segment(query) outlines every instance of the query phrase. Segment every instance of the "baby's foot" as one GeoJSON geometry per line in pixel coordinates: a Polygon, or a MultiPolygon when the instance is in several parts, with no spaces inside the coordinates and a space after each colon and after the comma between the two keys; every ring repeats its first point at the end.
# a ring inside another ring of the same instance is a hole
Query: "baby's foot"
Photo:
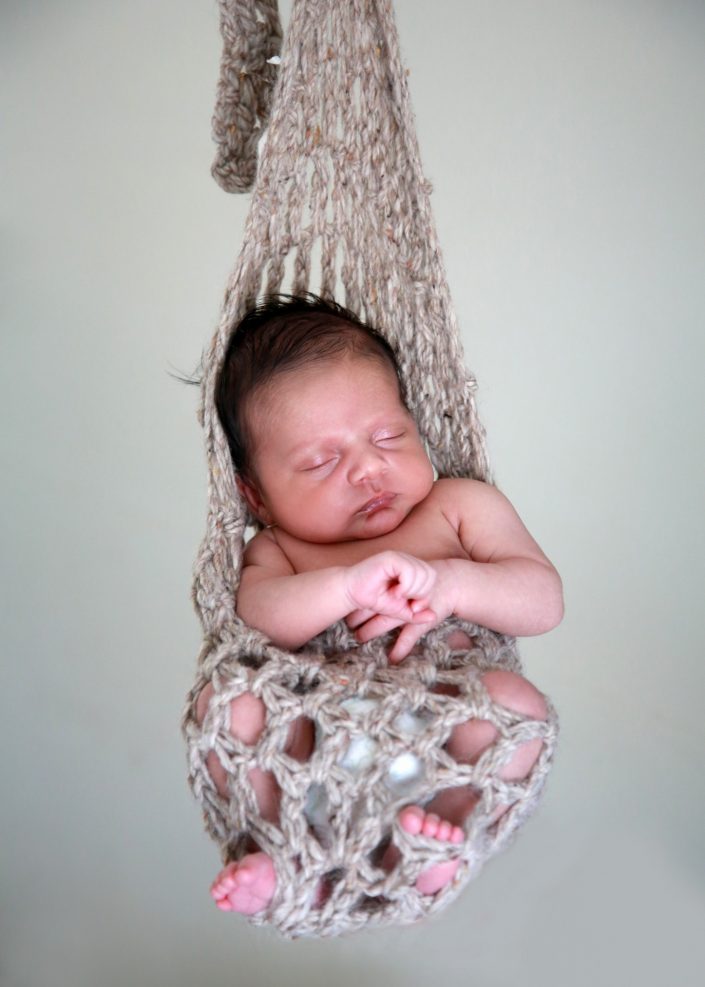
{"type": "MultiPolygon", "coordinates": [[[[464,836],[462,829],[433,813],[426,812],[419,806],[412,805],[405,808],[399,813],[399,823],[406,832],[412,835],[420,835],[457,845],[463,842],[464,836]]],[[[416,888],[423,894],[434,894],[449,883],[457,871],[459,864],[459,860],[452,860],[432,866],[420,874],[416,882],[416,888]]]]}
{"type": "Polygon", "coordinates": [[[233,911],[249,915],[253,915],[267,907],[273,896],[276,886],[276,876],[271,859],[261,851],[246,856],[239,861],[229,863],[220,873],[213,883],[210,892],[218,908],[224,911],[233,911]]]}

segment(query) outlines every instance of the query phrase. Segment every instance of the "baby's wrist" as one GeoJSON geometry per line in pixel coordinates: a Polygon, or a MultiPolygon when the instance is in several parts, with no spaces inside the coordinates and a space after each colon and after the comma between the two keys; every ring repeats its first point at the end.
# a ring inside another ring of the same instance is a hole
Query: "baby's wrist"
{"type": "Polygon", "coordinates": [[[351,612],[360,608],[360,605],[356,598],[354,582],[356,565],[336,567],[335,574],[335,578],[336,594],[340,595],[343,604],[346,608],[346,615],[351,612]]]}
{"type": "Polygon", "coordinates": [[[444,608],[448,615],[457,614],[459,595],[460,597],[461,574],[458,564],[464,560],[450,559],[442,559],[432,562],[437,574],[437,582],[436,587],[442,596],[444,608]]]}

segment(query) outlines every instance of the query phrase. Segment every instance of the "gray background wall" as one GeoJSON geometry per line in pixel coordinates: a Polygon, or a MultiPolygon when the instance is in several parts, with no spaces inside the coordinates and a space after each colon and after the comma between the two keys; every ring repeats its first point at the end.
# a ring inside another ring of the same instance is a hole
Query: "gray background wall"
{"type": "Polygon", "coordinates": [[[451,980],[479,986],[701,983],[703,947],[703,525],[703,285],[705,281],[705,4],[667,0],[398,1],[398,20],[445,259],[500,483],[564,576],[568,615],[558,631],[523,644],[527,675],[553,697],[562,714],[563,741],[544,805],[516,843],[442,918],[423,926],[322,943],[284,943],[214,910],[206,891],[219,861],[186,786],[179,716],[194,670],[200,634],[189,600],[190,568],[204,526],[206,477],[194,395],[167,374],[193,370],[216,322],[223,287],[239,245],[248,201],[226,197],[210,179],[210,116],[220,51],[215,0],[4,2],[0,12],[2,71],[2,383],[3,547],[1,983],[10,987],[230,984],[418,984],[451,980]]]}

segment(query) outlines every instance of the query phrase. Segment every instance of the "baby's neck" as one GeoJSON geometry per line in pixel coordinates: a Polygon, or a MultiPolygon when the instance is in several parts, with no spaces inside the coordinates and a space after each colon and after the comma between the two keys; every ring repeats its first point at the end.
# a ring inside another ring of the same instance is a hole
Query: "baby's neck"
{"type": "Polygon", "coordinates": [[[461,546],[457,533],[447,521],[431,498],[427,498],[422,504],[417,506],[397,527],[383,535],[371,538],[329,543],[314,543],[305,541],[276,525],[268,528],[265,536],[273,539],[297,573],[337,566],[351,566],[379,552],[388,550],[401,551],[429,561],[437,558],[467,557],[461,546]]]}

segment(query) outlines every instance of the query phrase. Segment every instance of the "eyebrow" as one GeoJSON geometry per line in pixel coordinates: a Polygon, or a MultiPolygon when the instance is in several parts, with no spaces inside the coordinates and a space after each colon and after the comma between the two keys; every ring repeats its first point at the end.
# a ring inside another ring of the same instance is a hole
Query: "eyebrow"
{"type": "Polygon", "coordinates": [[[292,458],[300,456],[312,455],[320,449],[320,442],[312,442],[308,441],[297,445],[288,450],[285,455],[292,458]]]}

